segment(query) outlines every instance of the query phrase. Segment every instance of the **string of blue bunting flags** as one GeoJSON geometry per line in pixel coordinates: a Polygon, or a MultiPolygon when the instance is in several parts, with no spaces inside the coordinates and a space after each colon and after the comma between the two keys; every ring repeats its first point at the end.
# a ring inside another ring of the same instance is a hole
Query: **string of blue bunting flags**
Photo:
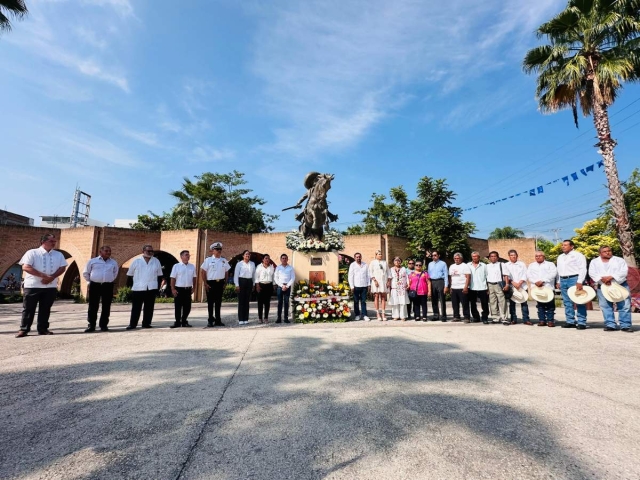
{"type": "MultiPolygon", "coordinates": [[[[543,185],[538,186],[506,197],[468,208],[462,210],[463,212],[473,210],[485,206],[495,205],[502,202],[524,195],[533,196],[544,194],[544,187],[560,182],[564,182],[566,186],[570,185],[572,180],[574,182],[578,181],[580,177],[577,171],[570,174],[554,180],[550,181],[543,185]]],[[[595,171],[595,167],[602,168],[604,163],[602,159],[597,162],[579,170],[579,173],[586,177],[590,173],[595,171]]]]}

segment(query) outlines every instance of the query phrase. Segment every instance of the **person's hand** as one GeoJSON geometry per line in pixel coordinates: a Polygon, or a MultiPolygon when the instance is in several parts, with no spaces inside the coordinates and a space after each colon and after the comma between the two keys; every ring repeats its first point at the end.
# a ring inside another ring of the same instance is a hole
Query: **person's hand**
{"type": "Polygon", "coordinates": [[[464,288],[463,289],[463,293],[466,294],[468,293],[468,288],[466,287],[464,288]]]}
{"type": "Polygon", "coordinates": [[[539,287],[541,287],[545,284],[544,283],[543,281],[537,281],[539,282],[535,282],[535,285],[539,287]]]}
{"type": "Polygon", "coordinates": [[[54,279],[54,277],[47,275],[46,275],[42,278],[41,283],[45,284],[50,284],[54,279]]]}
{"type": "Polygon", "coordinates": [[[205,282],[204,285],[205,289],[208,291],[210,288],[209,284],[205,282]]]}
{"type": "Polygon", "coordinates": [[[287,285],[283,285],[282,287],[282,291],[286,291],[288,290],[288,286],[287,285]]]}
{"type": "Polygon", "coordinates": [[[445,295],[446,294],[449,292],[449,287],[445,287],[443,291],[445,295]]]}
{"type": "Polygon", "coordinates": [[[176,289],[174,288],[172,288],[172,294],[174,298],[177,297],[178,293],[176,289]]]}
{"type": "Polygon", "coordinates": [[[260,285],[258,283],[255,288],[256,290],[256,292],[260,293],[261,289],[260,285]]]}
{"type": "Polygon", "coordinates": [[[556,289],[560,289],[560,283],[556,283],[556,289]]]}
{"type": "Polygon", "coordinates": [[[236,293],[238,293],[240,289],[237,285],[235,288],[236,293]]]}
{"type": "Polygon", "coordinates": [[[513,288],[519,289],[521,286],[523,282],[524,281],[522,281],[513,283],[511,284],[515,287],[513,288]]]}
{"type": "Polygon", "coordinates": [[[509,285],[505,285],[505,287],[503,287],[503,291],[507,292],[509,289],[509,285]]]}
{"type": "Polygon", "coordinates": [[[582,283],[576,283],[576,291],[580,291],[583,290],[583,286],[582,283]]]}
{"type": "Polygon", "coordinates": [[[607,285],[610,285],[613,278],[612,276],[604,276],[602,277],[601,278],[601,282],[607,285]]]}

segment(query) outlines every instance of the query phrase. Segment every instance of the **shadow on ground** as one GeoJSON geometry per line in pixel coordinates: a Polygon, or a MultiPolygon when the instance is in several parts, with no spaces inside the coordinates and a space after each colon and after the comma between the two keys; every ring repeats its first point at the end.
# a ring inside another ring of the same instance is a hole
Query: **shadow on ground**
{"type": "Polygon", "coordinates": [[[413,471],[422,473],[438,466],[477,479],[486,468],[505,473],[492,478],[513,478],[525,458],[532,478],[545,477],[579,479],[594,476],[557,442],[547,423],[491,395],[491,387],[506,368],[526,362],[523,358],[471,353],[454,345],[387,336],[346,344],[308,335],[284,339],[274,336],[271,342],[264,341],[251,348],[234,376],[240,357],[238,351],[223,348],[179,349],[133,354],[127,359],[107,362],[89,361],[83,364],[0,375],[2,430],[0,434],[0,478],[138,478],[163,479],[188,478],[326,478],[365,463],[371,473],[404,460],[399,450],[421,438],[406,458],[420,462],[413,471]]]}

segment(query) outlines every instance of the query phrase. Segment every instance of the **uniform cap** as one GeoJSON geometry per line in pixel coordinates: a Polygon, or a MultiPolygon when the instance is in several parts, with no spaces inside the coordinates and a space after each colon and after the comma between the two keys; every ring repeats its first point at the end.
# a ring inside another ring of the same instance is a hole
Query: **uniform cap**
{"type": "Polygon", "coordinates": [[[210,249],[215,249],[220,248],[221,250],[223,246],[221,242],[215,242],[211,244],[210,249]]]}

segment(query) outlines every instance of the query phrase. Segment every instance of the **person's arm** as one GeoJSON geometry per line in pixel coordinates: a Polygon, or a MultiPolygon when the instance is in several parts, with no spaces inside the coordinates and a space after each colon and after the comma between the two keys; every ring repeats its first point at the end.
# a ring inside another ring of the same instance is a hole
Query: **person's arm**
{"type": "Polygon", "coordinates": [[[287,289],[290,289],[293,285],[295,281],[295,272],[292,266],[291,271],[291,277],[288,283],[287,284],[287,289]]]}
{"type": "Polygon", "coordinates": [[[621,284],[627,280],[628,272],[628,267],[627,263],[623,260],[624,261],[617,262],[616,268],[614,270],[613,274],[613,278],[616,282],[621,284]]]}
{"type": "Polygon", "coordinates": [[[597,263],[595,258],[591,262],[588,268],[588,273],[591,278],[597,287],[598,283],[602,280],[603,283],[607,283],[607,279],[610,283],[610,278],[604,277],[600,274],[597,263]]]}
{"type": "Polygon", "coordinates": [[[173,275],[170,279],[170,284],[172,295],[175,297],[177,297],[177,291],[175,287],[176,279],[173,275]]]}
{"type": "Polygon", "coordinates": [[[83,271],[82,275],[86,282],[90,283],[90,274],[92,267],[92,260],[89,260],[86,265],[83,271]]]}
{"type": "Polygon", "coordinates": [[[230,267],[229,263],[225,260],[225,276],[224,281],[225,279],[225,286],[228,282],[228,278],[229,274],[228,273],[230,269],[230,267]]]}
{"type": "Polygon", "coordinates": [[[442,267],[444,270],[444,275],[443,273],[444,281],[444,294],[448,293],[450,282],[448,273],[448,269],[444,261],[442,261],[443,265],[442,267]]]}
{"type": "Polygon", "coordinates": [[[238,261],[236,264],[234,271],[234,283],[236,292],[239,292],[239,274],[241,266],[242,261],[238,261]]]}
{"type": "Polygon", "coordinates": [[[353,266],[355,262],[349,266],[348,275],[348,282],[351,289],[352,291],[354,288],[354,280],[355,272],[353,266]]]}
{"type": "Polygon", "coordinates": [[[582,285],[585,280],[587,272],[587,266],[586,257],[580,253],[577,257],[579,269],[578,277],[576,285],[576,290],[582,290],[582,285]]]}
{"type": "Polygon", "coordinates": [[[468,293],[468,292],[470,281],[471,274],[465,274],[465,285],[463,289],[463,293],[468,293]]]}
{"type": "Polygon", "coordinates": [[[210,288],[207,282],[207,272],[203,269],[202,268],[200,269],[201,279],[202,281],[205,289],[208,291],[210,288]]]}

